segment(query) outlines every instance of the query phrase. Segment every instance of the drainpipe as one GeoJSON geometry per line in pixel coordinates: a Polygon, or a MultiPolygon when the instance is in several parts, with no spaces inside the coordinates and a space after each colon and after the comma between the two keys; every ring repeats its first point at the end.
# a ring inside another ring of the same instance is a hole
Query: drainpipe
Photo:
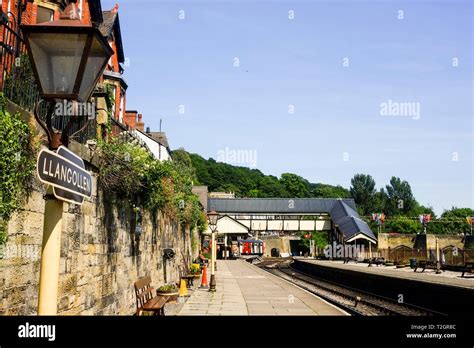
{"type": "Polygon", "coordinates": [[[42,252],[39,284],[38,307],[38,315],[57,315],[58,291],[59,274],[60,262],[60,256],[61,236],[62,224],[63,202],[57,199],[49,192],[53,191],[50,188],[45,196],[45,206],[43,232],[42,252]]]}

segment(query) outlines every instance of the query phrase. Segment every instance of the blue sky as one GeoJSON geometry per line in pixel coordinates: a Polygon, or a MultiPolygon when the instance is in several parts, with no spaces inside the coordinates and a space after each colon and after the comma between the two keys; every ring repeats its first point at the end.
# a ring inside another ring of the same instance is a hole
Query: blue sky
{"type": "MultiPolygon", "coordinates": [[[[188,151],[216,159],[221,150],[247,151],[257,155],[257,168],[266,174],[278,176],[284,172],[293,172],[312,181],[348,187],[354,173],[371,173],[379,187],[386,185],[393,175],[409,181],[419,203],[433,206],[438,214],[452,206],[473,207],[473,89],[472,54],[473,10],[471,1],[208,1],[189,1],[121,0],[119,9],[125,53],[129,60],[125,75],[129,88],[127,92],[127,108],[142,111],[146,125],[157,131],[161,117],[172,148],[184,147],[188,151]],[[419,114],[381,115],[381,103],[417,103],[419,114]],[[184,105],[184,113],[180,113],[180,105],[184,105]],[[236,57],[240,66],[234,66],[236,57]]],[[[103,10],[112,8],[116,1],[102,0],[103,10]]]]}

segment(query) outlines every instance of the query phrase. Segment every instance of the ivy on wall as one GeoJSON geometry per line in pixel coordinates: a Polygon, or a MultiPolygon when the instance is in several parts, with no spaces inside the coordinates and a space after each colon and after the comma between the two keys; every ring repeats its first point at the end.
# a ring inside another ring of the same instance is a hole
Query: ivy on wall
{"type": "Polygon", "coordinates": [[[32,175],[35,167],[35,152],[32,143],[33,133],[28,124],[20,118],[19,114],[11,114],[6,111],[6,100],[2,94],[0,94],[0,245],[5,243],[7,234],[6,231],[6,223],[14,212],[19,209],[25,198],[32,179],[32,175]]]}

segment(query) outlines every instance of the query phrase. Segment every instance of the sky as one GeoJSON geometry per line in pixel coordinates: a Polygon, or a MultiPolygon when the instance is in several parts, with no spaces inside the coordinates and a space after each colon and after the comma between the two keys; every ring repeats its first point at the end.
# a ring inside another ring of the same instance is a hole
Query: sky
{"type": "MultiPolygon", "coordinates": [[[[350,187],[350,179],[357,173],[371,174],[379,188],[387,185],[392,175],[408,181],[416,198],[421,204],[432,206],[438,215],[453,206],[474,208],[473,161],[473,6],[471,0],[405,1],[281,1],[277,0],[190,1],[121,0],[119,11],[126,61],[124,76],[129,86],[127,92],[127,109],[141,111],[147,128],[157,132],[162,118],[162,130],[166,132],[172,149],[183,148],[204,157],[259,169],[264,173],[278,176],[286,172],[297,173],[310,181],[350,187]]],[[[111,9],[116,1],[102,0],[103,10],[111,9]]]]}

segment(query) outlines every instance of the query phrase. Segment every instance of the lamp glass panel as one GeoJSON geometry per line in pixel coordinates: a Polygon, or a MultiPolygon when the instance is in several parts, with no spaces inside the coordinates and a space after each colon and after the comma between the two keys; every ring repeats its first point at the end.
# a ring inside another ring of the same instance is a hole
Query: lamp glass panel
{"type": "Polygon", "coordinates": [[[40,83],[44,94],[72,94],[74,86],[77,76],[87,37],[87,34],[57,33],[29,33],[28,38],[37,72],[38,72],[40,83]]]}
{"type": "Polygon", "coordinates": [[[208,214],[209,219],[209,223],[212,227],[213,226],[217,225],[217,221],[218,215],[214,213],[209,213],[211,214],[208,214]]]}
{"type": "Polygon", "coordinates": [[[103,67],[109,58],[109,54],[100,43],[98,38],[94,34],[88,59],[86,65],[83,77],[81,86],[79,91],[79,95],[78,99],[83,102],[88,100],[95,87],[97,80],[101,76],[103,67]]]}

